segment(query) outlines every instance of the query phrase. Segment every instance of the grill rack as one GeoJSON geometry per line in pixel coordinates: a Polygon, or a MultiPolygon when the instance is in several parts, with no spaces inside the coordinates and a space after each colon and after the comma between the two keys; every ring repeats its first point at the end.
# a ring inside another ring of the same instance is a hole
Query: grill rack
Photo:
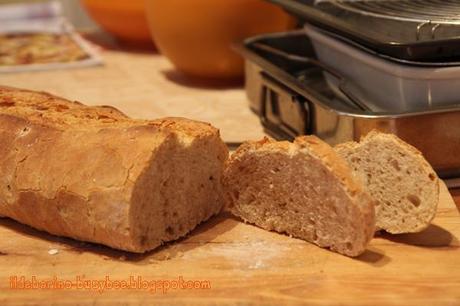
{"type": "Polygon", "coordinates": [[[330,5],[335,6],[343,10],[367,16],[386,19],[418,23],[415,36],[417,41],[420,40],[422,29],[429,27],[430,35],[432,39],[436,39],[436,31],[443,25],[460,25],[460,1],[450,0],[371,0],[357,1],[337,0],[335,1],[320,1],[316,4],[328,3],[330,5]]]}
{"type": "Polygon", "coordinates": [[[460,4],[460,0],[268,0],[282,7],[302,20],[332,34],[337,38],[352,43],[379,54],[401,60],[406,61],[449,64],[460,61],[460,4]]]}
{"type": "Polygon", "coordinates": [[[336,0],[334,1],[325,1],[317,2],[317,4],[328,3],[349,11],[365,15],[396,20],[418,22],[422,23],[427,22],[434,24],[460,24],[460,1],[444,0],[364,0],[358,1],[336,0]]]}

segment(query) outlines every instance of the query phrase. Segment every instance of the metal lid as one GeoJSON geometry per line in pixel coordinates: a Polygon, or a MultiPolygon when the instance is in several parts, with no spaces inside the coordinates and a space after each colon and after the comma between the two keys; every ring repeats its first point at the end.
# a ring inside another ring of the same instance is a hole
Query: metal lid
{"type": "Polygon", "coordinates": [[[305,1],[291,0],[269,0],[301,18],[306,21],[335,34],[335,36],[356,43],[381,54],[404,60],[427,62],[448,62],[459,61],[460,57],[460,1],[455,0],[329,0],[305,1]]]}

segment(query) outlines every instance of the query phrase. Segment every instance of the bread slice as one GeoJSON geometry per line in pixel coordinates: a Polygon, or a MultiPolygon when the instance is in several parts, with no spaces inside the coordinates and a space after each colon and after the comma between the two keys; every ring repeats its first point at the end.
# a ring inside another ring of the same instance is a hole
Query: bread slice
{"type": "Polygon", "coordinates": [[[356,256],[364,252],[368,243],[374,235],[375,220],[374,215],[374,204],[372,199],[354,178],[348,165],[330,146],[313,136],[298,137],[293,143],[285,141],[277,142],[266,138],[257,142],[248,142],[241,145],[231,157],[224,173],[224,186],[227,205],[231,212],[242,219],[265,229],[288,234],[330,249],[349,256],[356,256]]]}
{"type": "Polygon", "coordinates": [[[420,232],[428,226],[435,215],[439,198],[439,180],[435,172],[419,151],[394,135],[372,131],[359,142],[350,142],[338,145],[334,148],[340,155],[346,159],[365,184],[369,192],[376,200],[376,223],[378,228],[394,234],[403,233],[420,232]]]}
{"type": "Polygon", "coordinates": [[[130,119],[116,109],[109,107],[90,107],[62,99],[48,94],[0,87],[0,214],[49,233],[102,244],[115,248],[135,252],[144,252],[185,235],[201,222],[220,211],[222,206],[222,176],[224,163],[228,156],[227,148],[220,138],[218,130],[208,124],[180,118],[167,118],[151,121],[130,119]]]}

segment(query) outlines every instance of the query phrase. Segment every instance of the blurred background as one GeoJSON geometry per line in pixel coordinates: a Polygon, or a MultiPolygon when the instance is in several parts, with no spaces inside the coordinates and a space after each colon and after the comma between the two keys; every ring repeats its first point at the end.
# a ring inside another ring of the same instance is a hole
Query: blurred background
{"type": "MultiPolygon", "coordinates": [[[[91,19],[79,0],[55,0],[61,4],[65,15],[71,23],[72,22],[77,29],[82,30],[89,30],[87,31],[95,30],[99,28],[97,24],[91,19]]],[[[25,3],[44,2],[40,0],[0,0],[0,4],[12,4],[25,3]]],[[[110,0],[106,1],[110,3],[110,0]]],[[[129,3],[129,0],[125,1],[129,3]]]]}
{"type": "Polygon", "coordinates": [[[235,80],[243,78],[244,71],[243,60],[233,49],[234,44],[257,34],[285,31],[294,28],[296,21],[280,8],[263,0],[125,0],[61,0],[51,1],[29,0],[0,0],[0,23],[14,19],[24,24],[30,19],[54,17],[64,17],[78,32],[86,37],[94,37],[95,33],[104,32],[114,39],[122,47],[133,47],[151,52],[158,52],[166,57],[178,71],[186,75],[199,78],[235,80]],[[11,8],[15,5],[21,8],[11,8]],[[44,2],[50,7],[45,7],[44,2]]]}

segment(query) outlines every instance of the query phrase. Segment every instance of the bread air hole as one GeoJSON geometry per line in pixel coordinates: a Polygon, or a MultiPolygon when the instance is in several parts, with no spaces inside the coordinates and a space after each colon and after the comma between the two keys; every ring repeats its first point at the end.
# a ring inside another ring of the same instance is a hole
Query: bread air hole
{"type": "Polygon", "coordinates": [[[3,101],[1,102],[0,103],[0,107],[11,107],[15,106],[15,102],[11,101],[3,101]]]}
{"type": "Polygon", "coordinates": [[[414,195],[410,194],[412,195],[408,195],[407,198],[412,204],[415,207],[419,207],[419,206],[421,202],[420,198],[418,196],[414,195]]]}
{"type": "Polygon", "coordinates": [[[170,235],[174,235],[174,229],[170,226],[168,226],[165,231],[166,233],[170,235]]]}
{"type": "Polygon", "coordinates": [[[356,163],[356,162],[360,162],[362,160],[360,158],[356,157],[352,157],[351,160],[351,162],[356,163]]]}
{"type": "Polygon", "coordinates": [[[315,229],[312,234],[312,239],[315,243],[316,242],[318,241],[318,237],[317,232],[315,229]]]}
{"type": "Polygon", "coordinates": [[[24,127],[19,133],[19,137],[22,137],[26,135],[30,132],[30,128],[28,127],[24,127]]]}
{"type": "Polygon", "coordinates": [[[36,105],[35,108],[36,110],[41,111],[45,111],[49,109],[49,107],[44,105],[36,105]]]}
{"type": "Polygon", "coordinates": [[[55,109],[57,112],[61,112],[69,109],[69,107],[65,105],[56,105],[55,109]]]}
{"type": "Polygon", "coordinates": [[[394,159],[393,158],[390,162],[391,166],[392,165],[395,170],[400,171],[400,167],[398,161],[394,159]]]}
{"type": "Polygon", "coordinates": [[[233,195],[234,201],[238,200],[240,195],[238,190],[234,190],[233,193],[233,195]]]}
{"type": "Polygon", "coordinates": [[[436,174],[430,173],[429,175],[429,179],[433,181],[434,181],[436,176],[434,175],[436,174]]]}
{"type": "Polygon", "coordinates": [[[108,115],[98,114],[97,117],[98,120],[111,119],[111,117],[107,116],[108,115]]]}

